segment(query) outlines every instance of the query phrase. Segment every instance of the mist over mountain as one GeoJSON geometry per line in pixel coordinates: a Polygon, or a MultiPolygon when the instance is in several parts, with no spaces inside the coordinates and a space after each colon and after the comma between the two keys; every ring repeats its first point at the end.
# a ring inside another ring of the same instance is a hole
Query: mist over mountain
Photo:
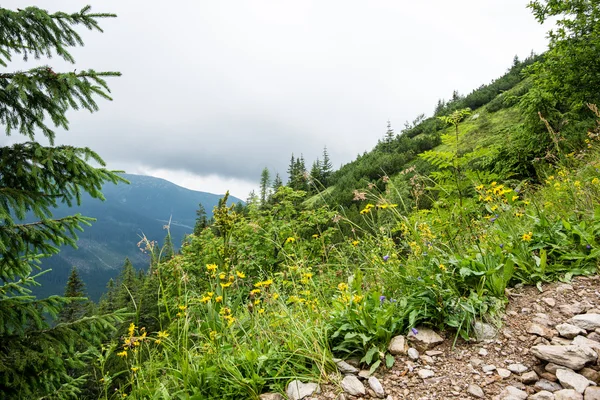
{"type": "MultiPolygon", "coordinates": [[[[82,196],[81,206],[68,207],[62,204],[52,213],[58,218],[79,213],[97,220],[79,234],[78,250],[65,245],[58,254],[42,261],[42,269],[53,269],[40,278],[41,287],[36,288],[35,293],[39,296],[44,296],[62,293],[70,271],[74,265],[78,268],[85,283],[89,297],[96,301],[104,291],[109,279],[116,277],[127,256],[137,269],[146,269],[149,262],[148,256],[141,251],[138,244],[144,236],[161,244],[167,234],[166,226],[169,225],[173,243],[178,248],[186,235],[192,233],[199,204],[206,210],[207,217],[211,218],[213,208],[223,196],[184,188],[163,179],[140,175],[125,174],[121,175],[131,183],[115,185],[108,183],[103,187],[104,201],[94,199],[87,195],[82,196]]],[[[230,195],[228,203],[233,204],[242,201],[230,195]]]]}

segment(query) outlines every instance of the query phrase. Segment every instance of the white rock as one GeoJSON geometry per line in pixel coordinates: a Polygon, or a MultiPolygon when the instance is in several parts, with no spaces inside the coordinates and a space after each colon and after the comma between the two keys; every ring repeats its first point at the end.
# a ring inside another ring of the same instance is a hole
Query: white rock
{"type": "Polygon", "coordinates": [[[365,395],[366,391],[364,386],[356,376],[352,375],[346,375],[340,384],[341,388],[347,393],[354,396],[361,395],[365,395]]]}
{"type": "Polygon", "coordinates": [[[423,379],[425,379],[433,377],[435,375],[434,371],[427,369],[420,369],[418,372],[419,377],[423,379]]]}
{"type": "Polygon", "coordinates": [[[486,373],[491,372],[495,370],[496,370],[496,366],[492,365],[485,365],[482,367],[482,371],[486,373]]]}
{"type": "Polygon", "coordinates": [[[417,331],[416,335],[412,329],[407,336],[408,340],[411,341],[418,350],[424,351],[432,348],[443,342],[443,338],[431,329],[423,327],[419,327],[415,330],[417,331]]]}
{"type": "Polygon", "coordinates": [[[569,389],[574,389],[579,393],[583,394],[586,388],[590,385],[590,381],[582,375],[578,374],[573,371],[569,369],[565,369],[561,368],[556,371],[556,375],[559,381],[564,388],[569,389]]]}
{"type": "Polygon", "coordinates": [[[482,348],[481,348],[478,353],[480,356],[484,357],[488,355],[488,351],[486,349],[482,348]]]}
{"type": "Polygon", "coordinates": [[[483,341],[494,340],[497,335],[498,331],[493,325],[479,321],[474,323],[473,329],[476,340],[480,342],[483,341]]]}
{"type": "Polygon", "coordinates": [[[587,400],[600,400],[600,387],[594,386],[590,386],[585,390],[584,395],[584,399],[587,400]]]}
{"type": "Polygon", "coordinates": [[[542,298],[541,300],[545,303],[550,307],[555,307],[556,303],[555,299],[551,298],[542,298]]]}
{"type": "Polygon", "coordinates": [[[556,325],[555,329],[558,331],[559,335],[568,339],[572,339],[578,335],[581,334],[586,334],[585,330],[577,326],[571,324],[565,323],[560,324],[556,325]]]}
{"type": "Polygon", "coordinates": [[[584,398],[581,394],[572,389],[565,389],[554,392],[555,400],[583,400],[584,398]]]}
{"type": "Polygon", "coordinates": [[[413,360],[418,360],[419,358],[419,353],[416,349],[411,347],[411,348],[408,349],[407,353],[409,358],[413,360]]]}
{"type": "Polygon", "coordinates": [[[579,370],[589,363],[595,362],[597,358],[597,354],[589,347],[574,345],[563,346],[547,345],[538,345],[532,347],[530,350],[533,355],[540,359],[564,366],[574,370],[579,370]]]}
{"type": "Polygon", "coordinates": [[[505,399],[526,400],[528,396],[526,392],[519,389],[513,386],[508,386],[504,388],[500,394],[500,399],[505,399]]]}
{"type": "Polygon", "coordinates": [[[528,333],[543,337],[547,339],[551,339],[555,335],[555,331],[539,324],[535,323],[532,323],[527,326],[526,331],[528,333]]]}
{"type": "Polygon", "coordinates": [[[508,365],[507,369],[516,374],[521,374],[527,371],[528,369],[528,367],[527,367],[522,364],[518,363],[516,363],[508,365]]]}
{"type": "Polygon", "coordinates": [[[546,379],[540,379],[535,383],[534,387],[539,390],[545,390],[551,392],[555,392],[562,389],[561,385],[555,382],[552,382],[546,379]]]}
{"type": "Polygon", "coordinates": [[[585,346],[589,347],[595,351],[596,353],[600,353],[600,342],[597,342],[593,340],[587,338],[587,337],[578,335],[574,338],[572,343],[575,345],[585,346]]]}
{"type": "Polygon", "coordinates": [[[570,323],[579,327],[583,329],[591,331],[597,329],[595,328],[600,328],[600,314],[591,313],[585,314],[576,315],[568,321],[570,323]]]}
{"type": "Polygon", "coordinates": [[[497,368],[497,370],[496,370],[498,374],[501,378],[506,379],[510,377],[511,375],[511,371],[507,369],[501,368],[497,368]]]}
{"type": "Polygon", "coordinates": [[[288,396],[291,400],[300,400],[306,397],[310,396],[319,391],[319,385],[315,383],[305,383],[298,380],[292,380],[288,385],[286,392],[288,396]]]}
{"type": "Polygon", "coordinates": [[[368,383],[370,387],[377,396],[379,398],[384,398],[385,396],[385,392],[380,382],[376,377],[372,376],[368,379],[368,383]]]}
{"type": "Polygon", "coordinates": [[[536,382],[540,379],[535,371],[530,371],[521,375],[521,382],[525,384],[531,384],[536,382]]]}
{"type": "Polygon", "coordinates": [[[529,396],[527,400],[555,400],[555,397],[553,393],[546,391],[541,391],[537,393],[529,396]]]}
{"type": "Polygon", "coordinates": [[[400,335],[393,337],[388,347],[388,351],[393,355],[406,355],[408,346],[407,345],[405,336],[401,335],[400,335]]]}
{"type": "Polygon", "coordinates": [[[335,362],[337,366],[339,371],[344,374],[355,374],[359,372],[359,370],[355,367],[340,359],[334,359],[333,361],[335,362]]]}
{"type": "Polygon", "coordinates": [[[474,384],[470,384],[467,389],[467,392],[472,396],[478,398],[484,398],[485,396],[484,392],[483,392],[482,388],[474,384]]]}

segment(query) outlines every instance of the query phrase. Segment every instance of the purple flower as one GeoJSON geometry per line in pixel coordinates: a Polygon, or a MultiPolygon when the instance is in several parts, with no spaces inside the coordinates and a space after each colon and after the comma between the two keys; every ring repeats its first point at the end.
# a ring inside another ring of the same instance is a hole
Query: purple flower
{"type": "Polygon", "coordinates": [[[419,334],[418,333],[418,330],[417,329],[413,327],[414,328],[411,328],[412,333],[415,335],[419,334]]]}
{"type": "Polygon", "coordinates": [[[499,247],[502,249],[504,246],[504,244],[500,244],[499,247]]]}
{"type": "Polygon", "coordinates": [[[382,303],[386,300],[386,296],[382,295],[379,297],[380,303],[382,303]]]}
{"type": "Polygon", "coordinates": [[[383,257],[383,261],[388,261],[388,260],[390,256],[388,255],[384,255],[383,257]]]}
{"type": "Polygon", "coordinates": [[[494,217],[490,219],[490,222],[494,222],[497,218],[498,217],[494,217]]]}
{"type": "Polygon", "coordinates": [[[589,244],[587,244],[586,247],[586,249],[591,249],[591,245],[589,244]]]}

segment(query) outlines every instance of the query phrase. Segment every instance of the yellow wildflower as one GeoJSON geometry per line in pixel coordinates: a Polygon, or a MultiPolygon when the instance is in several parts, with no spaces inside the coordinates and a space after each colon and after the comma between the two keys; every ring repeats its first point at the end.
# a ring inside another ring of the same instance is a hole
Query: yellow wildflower
{"type": "Polygon", "coordinates": [[[591,182],[592,184],[596,185],[600,183],[600,180],[597,178],[593,178],[591,182]]]}
{"type": "Polygon", "coordinates": [[[224,280],[226,277],[226,273],[222,272],[219,274],[219,279],[224,280]]]}
{"type": "Polygon", "coordinates": [[[343,291],[344,291],[348,289],[348,285],[346,283],[342,282],[343,283],[339,283],[337,287],[338,287],[338,290],[343,291]]]}
{"type": "Polygon", "coordinates": [[[359,242],[358,240],[354,240],[356,241],[352,241],[352,245],[355,246],[356,246],[360,243],[359,242]]]}
{"type": "Polygon", "coordinates": [[[131,372],[132,370],[135,374],[139,369],[139,367],[131,367],[131,372]]]}
{"type": "Polygon", "coordinates": [[[313,234],[312,237],[313,238],[317,239],[318,237],[319,239],[319,235],[317,234],[313,234]]]}
{"type": "Polygon", "coordinates": [[[134,332],[136,327],[134,323],[131,323],[128,329],[128,332],[130,337],[133,336],[134,332]]]}
{"type": "Polygon", "coordinates": [[[259,294],[262,291],[259,289],[254,289],[250,291],[250,294],[253,295],[259,294]]]}
{"type": "Polygon", "coordinates": [[[117,352],[117,356],[121,357],[125,357],[129,354],[128,353],[125,349],[124,351],[122,351],[118,353],[117,352]]]}
{"type": "Polygon", "coordinates": [[[443,264],[439,264],[439,268],[443,271],[446,271],[447,269],[445,265],[443,264]]]}
{"type": "Polygon", "coordinates": [[[157,334],[158,337],[162,339],[165,338],[167,338],[169,335],[169,333],[165,331],[159,331],[157,334]]]}
{"type": "Polygon", "coordinates": [[[215,264],[207,264],[206,267],[208,271],[213,272],[217,270],[217,265],[215,264]]]}
{"type": "Polygon", "coordinates": [[[524,233],[522,236],[522,240],[528,242],[532,240],[532,233],[531,231],[527,233],[524,233]]]}
{"type": "Polygon", "coordinates": [[[475,187],[477,191],[478,190],[479,191],[484,189],[484,185],[482,184],[479,185],[475,187]]]}
{"type": "Polygon", "coordinates": [[[266,311],[262,308],[258,310],[259,315],[260,314],[262,314],[266,311]]]}
{"type": "Polygon", "coordinates": [[[273,299],[276,300],[279,298],[279,294],[278,293],[274,293],[272,296],[273,299]]]}
{"type": "Polygon", "coordinates": [[[512,199],[511,199],[513,202],[517,200],[518,198],[519,200],[519,196],[517,195],[512,196],[512,199]]]}
{"type": "Polygon", "coordinates": [[[218,333],[216,332],[218,331],[211,330],[210,335],[209,333],[210,337],[210,340],[214,340],[216,337],[218,333]]]}
{"type": "Polygon", "coordinates": [[[288,237],[285,242],[286,243],[292,243],[296,241],[297,240],[293,237],[288,237]]]}
{"type": "Polygon", "coordinates": [[[257,305],[261,303],[261,300],[260,299],[256,299],[255,301],[254,299],[254,305],[257,305]]]}
{"type": "Polygon", "coordinates": [[[242,279],[246,278],[246,276],[243,272],[237,271],[236,270],[236,274],[238,278],[242,279]]]}
{"type": "Polygon", "coordinates": [[[226,283],[222,283],[221,281],[220,285],[222,288],[226,288],[232,285],[232,282],[230,281],[226,283]]]}
{"type": "Polygon", "coordinates": [[[223,296],[218,296],[215,298],[215,302],[220,303],[222,302],[223,298],[223,296]]]}
{"type": "Polygon", "coordinates": [[[187,308],[187,306],[183,305],[179,305],[178,307],[180,311],[185,311],[187,308]]]}

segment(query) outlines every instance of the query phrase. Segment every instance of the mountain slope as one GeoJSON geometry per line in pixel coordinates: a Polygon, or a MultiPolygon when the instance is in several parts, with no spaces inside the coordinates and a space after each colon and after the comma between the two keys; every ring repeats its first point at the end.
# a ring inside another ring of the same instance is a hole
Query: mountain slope
{"type": "MultiPolygon", "coordinates": [[[[96,218],[96,222],[79,234],[78,249],[63,247],[60,253],[42,261],[42,269],[52,268],[52,272],[47,273],[40,278],[41,287],[36,288],[35,294],[42,296],[62,293],[72,266],[77,266],[87,286],[88,295],[96,301],[103,291],[109,279],[116,276],[126,257],[130,259],[137,269],[146,268],[148,264],[148,258],[137,246],[143,236],[161,243],[168,232],[164,228],[170,221],[170,230],[174,245],[178,248],[186,235],[193,231],[198,205],[202,204],[206,211],[208,217],[212,217],[212,210],[222,196],[183,188],[165,180],[147,176],[123,174],[130,184],[106,184],[103,190],[105,201],[83,196],[81,205],[71,208],[61,205],[54,212],[55,218],[77,213],[96,218]]],[[[229,204],[240,202],[237,198],[229,197],[229,204]]]]}

